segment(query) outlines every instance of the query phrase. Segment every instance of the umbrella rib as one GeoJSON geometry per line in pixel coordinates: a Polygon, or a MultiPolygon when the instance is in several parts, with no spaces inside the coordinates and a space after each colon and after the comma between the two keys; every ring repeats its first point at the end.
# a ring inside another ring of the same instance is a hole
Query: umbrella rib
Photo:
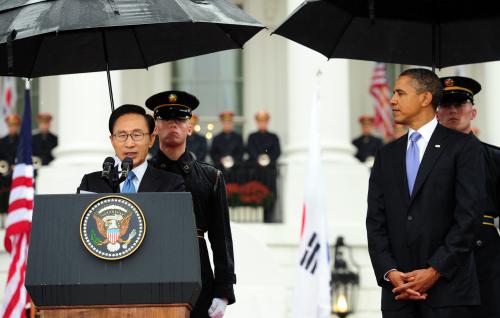
{"type": "Polygon", "coordinates": [[[138,47],[140,53],[143,61],[144,63],[144,67],[147,71],[148,69],[148,64],[145,57],[144,52],[142,48],[142,46],[138,37],[136,33],[136,32],[135,28],[132,28],[132,31],[138,47]]]}
{"type": "Polygon", "coordinates": [[[337,47],[340,41],[346,32],[348,28],[348,27],[352,22],[354,18],[354,15],[351,15],[351,17],[347,23],[346,23],[341,35],[342,36],[339,36],[337,41],[334,44],[332,48],[327,56],[328,59],[332,58],[332,55],[335,50],[337,47]]]}

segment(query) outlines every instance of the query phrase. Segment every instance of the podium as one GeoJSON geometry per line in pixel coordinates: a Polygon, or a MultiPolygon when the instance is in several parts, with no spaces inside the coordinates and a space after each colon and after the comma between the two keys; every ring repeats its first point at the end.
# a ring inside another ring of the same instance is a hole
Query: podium
{"type": "Polygon", "coordinates": [[[160,317],[187,318],[199,295],[201,288],[201,279],[197,235],[190,193],[147,193],[121,194],[35,195],[33,219],[25,285],[41,316],[49,318],[70,317],[160,317]],[[115,210],[129,216],[125,210],[112,200],[124,202],[129,206],[135,206],[143,216],[144,224],[135,220],[125,222],[125,218],[113,214],[115,210]],[[113,222],[119,225],[120,231],[128,232],[128,237],[120,232],[121,238],[107,233],[112,233],[113,222]],[[133,251],[126,257],[126,251],[133,251]],[[117,256],[115,260],[108,259],[117,256]]]}

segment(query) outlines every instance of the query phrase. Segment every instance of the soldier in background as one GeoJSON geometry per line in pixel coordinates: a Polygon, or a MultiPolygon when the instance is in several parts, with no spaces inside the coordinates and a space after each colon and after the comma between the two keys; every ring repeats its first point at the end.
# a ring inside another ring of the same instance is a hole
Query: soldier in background
{"type": "Polygon", "coordinates": [[[199,119],[198,115],[192,114],[190,121],[192,127],[192,131],[191,135],[187,139],[187,148],[194,156],[196,160],[205,161],[207,153],[207,141],[205,137],[201,135],[195,130],[198,125],[199,119]]]}
{"type": "Polygon", "coordinates": [[[268,127],[270,118],[270,114],[264,111],[260,111],[255,114],[255,118],[258,131],[249,135],[247,146],[249,157],[248,161],[249,167],[247,170],[250,174],[249,178],[260,182],[270,189],[273,196],[272,200],[269,200],[264,203],[264,222],[267,223],[274,221],[274,208],[277,197],[277,178],[278,172],[276,163],[281,153],[279,139],[277,135],[268,131],[268,127]]]}
{"type": "Polygon", "coordinates": [[[37,157],[41,160],[41,165],[48,165],[54,158],[52,154],[52,150],[57,146],[58,142],[57,136],[50,132],[50,128],[52,117],[49,113],[40,113],[37,115],[38,127],[38,133],[33,136],[32,144],[33,146],[33,156],[37,157]]]}
{"type": "Polygon", "coordinates": [[[223,131],[214,137],[211,147],[210,154],[214,164],[217,168],[227,170],[231,169],[235,165],[241,163],[244,151],[243,139],[241,135],[234,131],[234,121],[233,123],[234,113],[230,112],[221,112],[219,115],[223,130],[223,131]]]}
{"type": "Polygon", "coordinates": [[[0,228],[4,226],[5,217],[7,212],[11,181],[12,179],[12,172],[15,162],[16,152],[19,139],[19,129],[21,122],[20,117],[16,114],[11,114],[5,118],[8,128],[8,135],[0,139],[0,228]]]}
{"type": "Polygon", "coordinates": [[[5,120],[7,124],[8,128],[8,135],[0,139],[0,160],[6,161],[11,167],[15,162],[16,152],[19,139],[19,129],[21,122],[20,117],[16,114],[11,114],[6,117],[5,120]]]}
{"type": "MultiPolygon", "coordinates": [[[[480,288],[481,305],[474,316],[478,318],[500,317],[500,303],[498,299],[500,292],[500,237],[493,220],[498,217],[500,213],[500,148],[482,142],[483,156],[485,161],[486,191],[483,199],[479,201],[479,211],[482,216],[481,223],[475,232],[474,247],[474,252],[480,288]]],[[[455,76],[440,78],[443,89],[443,96],[437,111],[437,119],[444,126],[468,134],[473,134],[471,122],[477,117],[477,110],[474,103],[474,95],[481,91],[481,86],[477,81],[466,77],[455,76]]]]}
{"type": "Polygon", "coordinates": [[[365,115],[359,116],[359,122],[361,126],[362,131],[362,135],[351,142],[357,149],[355,157],[362,162],[364,162],[370,157],[374,158],[376,153],[383,145],[383,141],[379,138],[372,135],[374,118],[371,116],[365,115]]]}
{"type": "Polygon", "coordinates": [[[266,166],[270,164],[275,165],[275,164],[281,153],[279,139],[277,135],[268,131],[268,127],[270,118],[270,114],[264,111],[260,111],[255,114],[255,118],[258,130],[258,131],[249,135],[247,146],[249,157],[249,161],[258,163],[262,166],[266,166]]]}

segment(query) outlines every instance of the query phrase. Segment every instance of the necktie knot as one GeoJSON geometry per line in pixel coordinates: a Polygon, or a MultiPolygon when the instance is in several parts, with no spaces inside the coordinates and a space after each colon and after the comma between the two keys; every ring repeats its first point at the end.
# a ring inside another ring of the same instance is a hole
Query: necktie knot
{"type": "Polygon", "coordinates": [[[414,132],[410,135],[410,138],[411,142],[416,142],[422,137],[421,134],[416,131],[414,132]]]}
{"type": "Polygon", "coordinates": [[[135,173],[133,171],[129,171],[127,175],[127,180],[128,180],[132,181],[135,177],[135,173]]]}

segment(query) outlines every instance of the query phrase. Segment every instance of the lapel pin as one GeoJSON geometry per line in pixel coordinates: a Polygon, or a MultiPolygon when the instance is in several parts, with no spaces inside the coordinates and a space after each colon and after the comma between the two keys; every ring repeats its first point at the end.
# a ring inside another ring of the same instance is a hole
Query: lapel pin
{"type": "Polygon", "coordinates": [[[438,143],[437,145],[436,143],[435,148],[440,148],[441,147],[438,143]]]}

